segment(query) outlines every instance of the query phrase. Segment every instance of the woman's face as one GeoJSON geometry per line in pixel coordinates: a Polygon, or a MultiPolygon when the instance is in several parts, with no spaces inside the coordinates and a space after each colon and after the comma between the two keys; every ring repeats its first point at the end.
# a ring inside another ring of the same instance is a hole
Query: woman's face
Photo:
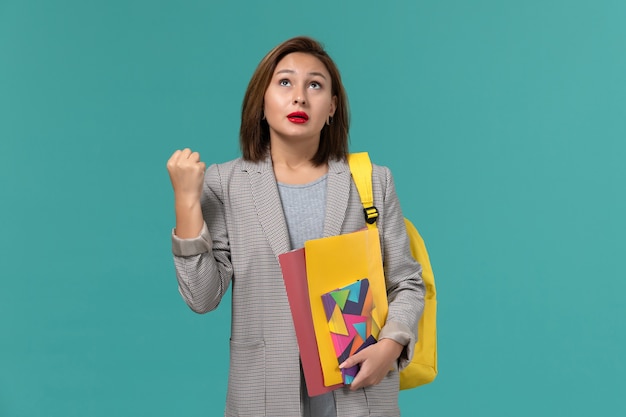
{"type": "Polygon", "coordinates": [[[324,64],[317,58],[310,54],[297,52],[286,55],[277,65],[269,85],[264,96],[264,113],[269,126],[271,140],[305,140],[309,139],[319,141],[320,133],[328,118],[334,114],[336,107],[336,97],[331,95],[332,89],[331,78],[324,64]]]}

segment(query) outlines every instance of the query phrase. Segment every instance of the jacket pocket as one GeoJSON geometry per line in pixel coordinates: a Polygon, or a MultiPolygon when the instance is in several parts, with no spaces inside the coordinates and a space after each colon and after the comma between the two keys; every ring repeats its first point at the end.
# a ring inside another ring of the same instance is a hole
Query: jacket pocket
{"type": "Polygon", "coordinates": [[[263,340],[243,341],[230,341],[230,367],[227,400],[227,415],[246,416],[254,417],[265,416],[265,392],[266,388],[265,361],[265,344],[263,340]]]}
{"type": "Polygon", "coordinates": [[[389,372],[385,378],[377,385],[364,388],[365,395],[368,407],[370,411],[370,416],[375,417],[383,416],[388,417],[394,417],[400,415],[398,400],[399,390],[399,376],[397,370],[394,370],[389,372]]]}

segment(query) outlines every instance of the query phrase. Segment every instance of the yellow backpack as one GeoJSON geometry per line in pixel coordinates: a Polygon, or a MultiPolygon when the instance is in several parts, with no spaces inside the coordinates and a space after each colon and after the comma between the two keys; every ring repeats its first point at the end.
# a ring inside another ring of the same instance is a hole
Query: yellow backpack
{"type": "MultiPolygon", "coordinates": [[[[422,278],[426,288],[424,312],[418,324],[418,341],[415,346],[414,355],[410,364],[400,372],[400,390],[408,389],[432,382],[437,374],[436,309],[436,291],[433,272],[424,242],[418,231],[410,221],[405,218],[405,223],[410,242],[411,251],[413,256],[422,266],[422,278]]],[[[348,154],[348,160],[351,172],[359,193],[364,210],[368,227],[376,227],[376,220],[378,216],[378,212],[373,203],[372,182],[372,166],[367,152],[348,154]]]]}

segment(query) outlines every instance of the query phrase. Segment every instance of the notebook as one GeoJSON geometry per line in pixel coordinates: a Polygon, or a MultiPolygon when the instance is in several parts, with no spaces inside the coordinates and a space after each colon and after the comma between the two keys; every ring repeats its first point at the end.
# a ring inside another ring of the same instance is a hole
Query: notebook
{"type": "MultiPolygon", "coordinates": [[[[372,319],[373,297],[368,278],[364,278],[344,287],[323,294],[322,299],[330,333],[337,359],[339,364],[366,347],[376,343],[380,329],[372,319]]],[[[351,384],[359,369],[358,365],[341,370],[343,384],[351,384]]]]}

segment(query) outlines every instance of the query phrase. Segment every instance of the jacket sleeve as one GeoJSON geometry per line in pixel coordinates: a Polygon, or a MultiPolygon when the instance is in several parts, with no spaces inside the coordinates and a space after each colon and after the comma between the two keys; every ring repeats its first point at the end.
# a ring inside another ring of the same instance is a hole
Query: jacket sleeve
{"type": "Polygon", "coordinates": [[[417,337],[417,327],[424,308],[425,287],[421,275],[422,267],[413,257],[410,251],[410,245],[402,212],[391,172],[387,167],[375,166],[373,178],[378,179],[383,198],[382,204],[376,203],[379,210],[378,226],[381,237],[381,245],[389,306],[387,321],[381,330],[379,339],[390,338],[406,346],[399,360],[399,369],[406,367],[412,358],[417,337]]]}
{"type": "Polygon", "coordinates": [[[185,301],[192,310],[198,313],[204,313],[214,310],[219,304],[229,285],[233,275],[224,204],[224,194],[218,165],[212,165],[206,170],[201,203],[204,222],[203,229],[198,237],[189,239],[182,239],[177,237],[173,229],[172,234],[172,247],[179,291],[185,301]]]}

